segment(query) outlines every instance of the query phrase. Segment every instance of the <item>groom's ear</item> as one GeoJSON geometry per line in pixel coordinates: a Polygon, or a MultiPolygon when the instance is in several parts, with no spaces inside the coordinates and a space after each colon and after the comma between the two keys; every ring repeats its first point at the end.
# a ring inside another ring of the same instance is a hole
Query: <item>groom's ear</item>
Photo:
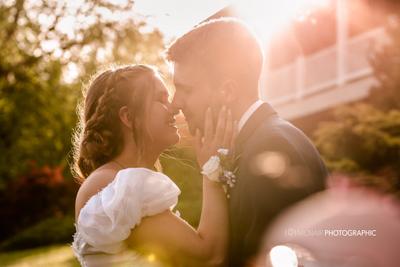
{"type": "Polygon", "coordinates": [[[236,81],[232,79],[227,79],[222,85],[220,89],[220,93],[221,99],[223,99],[226,104],[228,104],[234,101],[237,97],[238,85],[236,81]]]}
{"type": "Polygon", "coordinates": [[[132,117],[130,112],[127,106],[124,106],[120,108],[119,113],[119,117],[121,121],[124,126],[130,129],[132,129],[132,117]]]}

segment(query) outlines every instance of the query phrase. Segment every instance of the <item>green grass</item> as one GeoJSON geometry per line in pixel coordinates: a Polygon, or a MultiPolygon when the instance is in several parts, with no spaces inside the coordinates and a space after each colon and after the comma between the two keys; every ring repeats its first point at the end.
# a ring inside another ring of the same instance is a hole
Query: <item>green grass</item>
{"type": "Polygon", "coordinates": [[[80,266],[73,254],[72,250],[69,245],[59,245],[55,246],[51,246],[19,251],[5,252],[0,253],[0,267],[44,267],[48,266],[61,267],[76,267],[80,266]]]}

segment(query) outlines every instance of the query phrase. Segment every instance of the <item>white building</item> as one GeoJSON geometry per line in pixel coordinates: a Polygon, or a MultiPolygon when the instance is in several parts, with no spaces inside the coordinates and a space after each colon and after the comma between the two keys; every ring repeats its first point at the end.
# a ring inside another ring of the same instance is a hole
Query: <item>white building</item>
{"type": "MultiPolygon", "coordinates": [[[[385,33],[382,23],[382,14],[375,13],[361,1],[357,1],[359,5],[354,5],[356,1],[352,0],[352,7],[348,5],[351,1],[345,0],[332,1],[331,9],[334,21],[332,29],[328,29],[332,36],[332,42],[321,46],[308,53],[304,53],[304,47],[299,47],[289,61],[278,66],[271,65],[275,51],[279,49],[279,45],[267,44],[265,49],[266,53],[265,64],[261,82],[261,98],[271,103],[285,119],[294,120],[325,111],[344,103],[361,100],[368,96],[369,90],[375,81],[369,59],[374,49],[385,40],[385,33]],[[351,22],[352,16],[354,21],[366,22],[361,18],[375,18],[355,29],[351,22]],[[365,6],[362,10],[358,10],[361,4],[365,6]]],[[[318,31],[314,31],[317,36],[312,36],[316,41],[319,37],[318,31]]]]}

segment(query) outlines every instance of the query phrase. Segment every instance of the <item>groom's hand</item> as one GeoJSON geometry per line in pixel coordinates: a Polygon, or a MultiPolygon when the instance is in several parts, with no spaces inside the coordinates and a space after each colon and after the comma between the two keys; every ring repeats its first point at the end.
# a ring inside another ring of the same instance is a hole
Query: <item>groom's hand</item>
{"type": "Polygon", "coordinates": [[[196,129],[195,142],[195,147],[197,159],[199,166],[201,167],[208,161],[211,156],[217,155],[217,150],[220,148],[225,148],[231,151],[237,131],[237,123],[233,121],[232,114],[225,106],[219,111],[218,119],[215,130],[212,115],[212,111],[210,107],[207,110],[205,115],[204,130],[204,136],[201,136],[201,133],[199,129],[196,129]]]}

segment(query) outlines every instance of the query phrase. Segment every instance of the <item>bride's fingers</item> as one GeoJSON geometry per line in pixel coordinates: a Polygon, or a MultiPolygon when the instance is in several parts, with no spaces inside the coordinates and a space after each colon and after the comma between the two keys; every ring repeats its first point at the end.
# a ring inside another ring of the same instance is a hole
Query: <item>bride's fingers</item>
{"type": "Polygon", "coordinates": [[[215,139],[214,138],[215,143],[221,146],[223,146],[223,140],[225,132],[226,126],[226,121],[227,119],[226,112],[227,114],[225,105],[220,111],[219,113],[218,120],[216,128],[215,139]]]}
{"type": "Polygon", "coordinates": [[[223,147],[229,149],[230,147],[231,140],[233,132],[233,123],[231,110],[229,109],[227,113],[226,126],[224,135],[223,140],[223,147]]]}
{"type": "Polygon", "coordinates": [[[210,142],[208,141],[212,140],[213,132],[214,132],[213,127],[212,112],[210,107],[208,107],[205,116],[204,133],[204,141],[206,142],[210,142]]]}

